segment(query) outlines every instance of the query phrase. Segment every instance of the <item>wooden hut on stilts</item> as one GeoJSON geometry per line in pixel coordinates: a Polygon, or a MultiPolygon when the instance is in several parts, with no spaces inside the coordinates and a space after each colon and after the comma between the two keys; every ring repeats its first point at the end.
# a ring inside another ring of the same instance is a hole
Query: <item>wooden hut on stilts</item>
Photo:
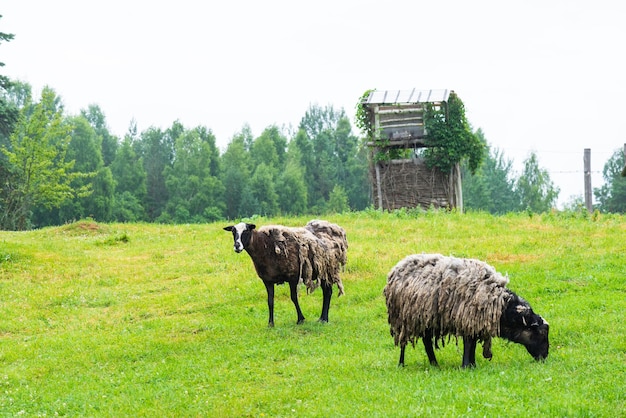
{"type": "Polygon", "coordinates": [[[375,208],[387,210],[420,207],[427,209],[433,207],[463,210],[460,168],[456,163],[450,172],[443,172],[436,168],[428,168],[419,152],[420,148],[428,147],[425,119],[426,105],[435,110],[443,110],[443,114],[447,115],[447,103],[451,90],[399,90],[371,91],[368,96],[363,97],[361,104],[367,113],[371,136],[367,144],[370,149],[370,175],[375,208]]]}

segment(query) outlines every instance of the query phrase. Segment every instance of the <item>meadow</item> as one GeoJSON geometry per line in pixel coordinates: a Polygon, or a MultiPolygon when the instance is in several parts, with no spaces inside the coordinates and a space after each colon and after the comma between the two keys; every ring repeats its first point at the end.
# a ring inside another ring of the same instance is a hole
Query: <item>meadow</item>
{"type": "MultiPolygon", "coordinates": [[[[259,417],[522,416],[605,417],[624,416],[626,407],[626,216],[570,213],[492,215],[475,213],[365,211],[324,217],[345,227],[349,239],[348,263],[342,276],[346,294],[338,299],[335,288],[328,324],[318,323],[322,300],[320,288],[308,296],[302,287],[299,296],[306,322],[298,326],[287,286],[276,287],[275,328],[267,328],[266,291],[246,253],[236,254],[225,222],[200,225],[104,224],[89,220],[26,232],[0,232],[0,416],[166,416],[259,417]],[[382,291],[388,271],[405,255],[424,252],[478,258],[510,276],[510,288],[524,298],[550,323],[550,354],[546,362],[535,362],[523,346],[495,338],[491,362],[477,354],[477,368],[461,370],[462,342],[452,341],[436,353],[441,367],[430,367],[422,343],[407,348],[405,368],[397,367],[399,351],[390,337],[382,291]]],[[[277,223],[293,226],[304,225],[310,218],[258,218],[252,220],[258,225],[277,223]]]]}

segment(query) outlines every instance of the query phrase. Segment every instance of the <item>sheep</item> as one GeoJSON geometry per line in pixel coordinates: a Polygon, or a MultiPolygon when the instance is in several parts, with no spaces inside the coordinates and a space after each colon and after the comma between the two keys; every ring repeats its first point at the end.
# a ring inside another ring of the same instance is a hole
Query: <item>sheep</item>
{"type": "Polygon", "coordinates": [[[477,342],[483,342],[483,357],[491,359],[491,338],[496,336],[524,345],[529,353],[537,360],[544,360],[548,355],[549,343],[548,339],[549,325],[540,315],[534,313],[528,302],[506,288],[508,278],[501,275],[491,266],[479,260],[449,257],[438,254],[417,254],[408,256],[396,264],[389,273],[383,293],[385,297],[391,334],[395,344],[401,348],[399,366],[404,366],[405,348],[409,341],[414,346],[417,339],[422,338],[430,364],[438,367],[433,348],[433,338],[437,348],[445,343],[444,336],[462,337],[464,347],[462,363],[463,368],[476,366],[475,353],[477,342]]]}
{"type": "Polygon", "coordinates": [[[243,222],[236,225],[226,226],[224,230],[232,232],[234,240],[234,250],[238,253],[245,249],[253,261],[256,272],[266,286],[269,312],[268,327],[274,327],[274,285],[288,282],[290,287],[290,296],[297,312],[297,324],[301,324],[305,319],[298,302],[297,285],[301,280],[305,285],[308,293],[313,292],[318,286],[322,286],[323,298],[322,310],[319,321],[328,323],[328,314],[334,283],[338,288],[338,296],[344,295],[344,288],[339,273],[346,265],[348,244],[345,230],[337,225],[321,220],[312,220],[303,228],[293,228],[280,225],[269,225],[256,229],[256,225],[243,222]]]}

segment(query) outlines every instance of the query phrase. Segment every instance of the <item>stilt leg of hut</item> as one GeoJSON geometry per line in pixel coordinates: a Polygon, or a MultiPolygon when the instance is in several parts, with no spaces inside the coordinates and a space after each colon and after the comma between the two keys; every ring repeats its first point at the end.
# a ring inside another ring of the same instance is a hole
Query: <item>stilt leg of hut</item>
{"type": "Polygon", "coordinates": [[[382,190],[381,181],[380,169],[380,165],[379,163],[375,163],[376,181],[377,192],[378,202],[378,209],[382,210],[383,208],[382,190]]]}

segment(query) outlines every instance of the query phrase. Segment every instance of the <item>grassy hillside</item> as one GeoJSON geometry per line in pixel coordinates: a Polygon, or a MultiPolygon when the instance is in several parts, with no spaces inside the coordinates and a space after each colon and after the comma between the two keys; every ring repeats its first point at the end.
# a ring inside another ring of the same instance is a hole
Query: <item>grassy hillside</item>
{"type": "MultiPolygon", "coordinates": [[[[225,224],[191,225],[103,224],[87,221],[29,232],[0,232],[0,415],[5,416],[346,416],[614,416],[626,410],[626,255],[626,217],[619,216],[586,217],[567,214],[491,216],[487,214],[407,213],[384,214],[374,211],[327,217],[348,230],[349,260],[343,279],[347,295],[332,300],[329,324],[318,324],[322,297],[320,289],[309,295],[301,289],[301,304],[307,320],[298,327],[287,286],[278,286],[274,329],[267,328],[266,292],[247,254],[233,252],[231,234],[221,230],[225,224]],[[406,368],[397,368],[399,351],[389,334],[382,291],[388,271],[404,256],[423,251],[483,259],[510,276],[510,286],[551,323],[551,354],[545,363],[536,363],[521,345],[494,340],[492,362],[477,357],[477,369],[461,370],[462,344],[451,343],[437,352],[440,368],[430,367],[421,343],[407,350],[406,368]]],[[[280,223],[292,226],[305,224],[308,218],[257,219],[256,224],[280,223]]]]}

